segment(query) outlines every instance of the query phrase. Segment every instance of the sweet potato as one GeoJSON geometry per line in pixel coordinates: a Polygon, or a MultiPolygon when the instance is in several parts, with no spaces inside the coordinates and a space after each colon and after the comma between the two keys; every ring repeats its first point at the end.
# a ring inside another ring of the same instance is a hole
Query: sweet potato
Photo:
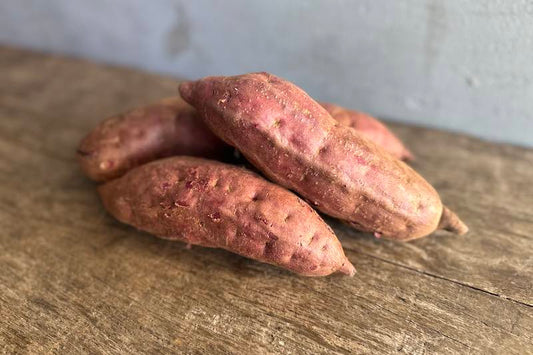
{"type": "Polygon", "coordinates": [[[407,240],[426,236],[438,228],[446,229],[460,234],[466,232],[467,228],[454,213],[444,207],[435,189],[406,164],[391,155],[349,127],[343,126],[333,119],[326,110],[295,85],[268,73],[254,73],[232,77],[209,77],[193,82],[184,82],[179,87],[182,97],[196,107],[211,130],[229,144],[239,149],[244,156],[270,179],[297,192],[324,213],[346,221],[358,229],[391,239],[407,240]]]}
{"type": "Polygon", "coordinates": [[[340,123],[356,130],[364,137],[380,146],[394,156],[402,160],[408,161],[413,159],[413,155],[403,144],[387,127],[387,126],[374,117],[359,111],[349,110],[335,104],[323,102],[319,102],[329,113],[332,117],[340,123]]]}
{"type": "Polygon", "coordinates": [[[323,276],[338,271],[352,276],[355,270],[346,257],[340,243],[331,229],[310,206],[291,192],[267,181],[258,175],[242,168],[218,162],[192,157],[173,157],[152,162],[133,169],[120,178],[103,184],[98,190],[105,207],[118,220],[161,237],[207,247],[222,248],[249,258],[276,265],[306,276],[323,276]]]}
{"type": "Polygon", "coordinates": [[[195,109],[186,103],[180,98],[168,98],[148,106],[138,108],[124,114],[108,118],[102,122],[82,140],[77,151],[77,155],[82,169],[87,176],[96,181],[106,181],[120,176],[130,169],[134,167],[158,158],[176,155],[183,155],[202,156],[212,158],[220,158],[228,152],[228,147],[212,133],[197,116],[195,109]]]}

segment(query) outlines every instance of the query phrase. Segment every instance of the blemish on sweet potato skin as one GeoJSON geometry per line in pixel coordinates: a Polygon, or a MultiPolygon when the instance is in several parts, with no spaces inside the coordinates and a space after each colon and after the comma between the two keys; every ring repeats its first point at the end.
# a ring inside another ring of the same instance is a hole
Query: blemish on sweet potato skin
{"type": "Polygon", "coordinates": [[[353,128],[365,138],[375,143],[394,156],[401,160],[408,161],[413,159],[413,155],[404,145],[399,138],[390,131],[386,125],[377,119],[365,113],[359,111],[351,110],[342,107],[331,103],[319,102],[335,120],[344,125],[353,128]]]}
{"type": "Polygon", "coordinates": [[[360,230],[373,233],[377,232],[386,239],[409,240],[429,235],[447,221],[441,221],[443,206],[437,193],[432,186],[411,168],[351,128],[342,125],[333,119],[325,109],[302,90],[289,82],[267,73],[253,73],[231,77],[209,77],[193,82],[185,82],[180,85],[180,93],[185,100],[197,108],[205,122],[217,136],[238,149],[248,160],[273,181],[298,193],[308,201],[312,201],[317,209],[329,215],[346,221],[360,230]],[[284,124],[276,125],[281,120],[284,124]]]}
{"type": "Polygon", "coordinates": [[[182,155],[201,156],[209,158],[220,158],[229,152],[228,147],[209,130],[197,115],[196,111],[179,97],[165,99],[147,106],[134,109],[128,112],[111,117],[103,121],[82,140],[77,151],[77,157],[83,171],[88,177],[96,181],[106,181],[121,176],[127,171],[137,166],[159,158],[175,155],[182,155]]]}
{"type": "Polygon", "coordinates": [[[356,271],[345,256],[341,245],[333,232],[317,213],[290,191],[269,182],[258,175],[242,168],[204,159],[189,157],[173,157],[152,162],[135,168],[119,178],[101,185],[98,190],[105,208],[117,219],[158,236],[200,246],[220,248],[254,259],[279,266],[305,276],[325,276],[337,271],[352,275],[356,271]],[[232,186],[228,192],[224,186],[232,186]]]}

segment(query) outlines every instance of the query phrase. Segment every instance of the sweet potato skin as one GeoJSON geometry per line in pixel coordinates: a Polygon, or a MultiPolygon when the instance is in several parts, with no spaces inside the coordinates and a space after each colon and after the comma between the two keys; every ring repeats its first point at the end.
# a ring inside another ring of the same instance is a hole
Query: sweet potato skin
{"type": "Polygon", "coordinates": [[[331,229],[310,206],[288,190],[267,181],[254,173],[235,166],[193,157],[172,157],[149,163],[131,170],[122,177],[101,185],[98,190],[105,207],[118,220],[163,238],[179,240],[190,244],[224,249],[254,259],[279,266],[305,276],[323,276],[338,271],[352,275],[355,270],[344,254],[342,246],[331,229]]]}
{"type": "Polygon", "coordinates": [[[183,98],[197,108],[210,129],[229,144],[239,149],[244,156],[270,179],[299,193],[321,211],[329,215],[346,221],[358,229],[391,239],[408,240],[426,236],[443,224],[441,218],[443,207],[438,194],[428,182],[408,166],[363,137],[354,130],[335,121],[326,110],[295,85],[268,73],[253,73],[231,77],[209,77],[193,82],[185,82],[180,85],[180,92],[183,98]]]}
{"type": "Polygon", "coordinates": [[[160,158],[175,155],[183,155],[202,156],[210,158],[222,158],[228,151],[228,147],[209,130],[197,115],[196,110],[178,97],[164,99],[148,106],[137,108],[126,113],[111,117],[103,121],[82,140],[77,151],[77,158],[84,173],[90,178],[96,181],[106,181],[121,176],[127,171],[141,164],[160,158]]]}
{"type": "Polygon", "coordinates": [[[390,131],[387,126],[377,119],[365,113],[359,111],[351,110],[342,107],[331,103],[319,102],[335,120],[344,125],[352,128],[359,132],[362,136],[375,143],[394,156],[401,160],[408,161],[413,159],[413,155],[404,145],[399,138],[390,131]]]}

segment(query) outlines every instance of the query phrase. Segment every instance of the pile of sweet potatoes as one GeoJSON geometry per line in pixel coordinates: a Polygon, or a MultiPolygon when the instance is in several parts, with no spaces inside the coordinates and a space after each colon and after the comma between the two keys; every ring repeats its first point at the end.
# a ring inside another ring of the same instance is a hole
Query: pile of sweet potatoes
{"type": "Polygon", "coordinates": [[[252,73],[233,77],[209,77],[193,82],[183,82],[179,87],[181,98],[170,98],[105,120],[80,142],[78,156],[82,169],[89,178],[104,183],[97,188],[105,208],[120,221],[163,238],[179,240],[189,244],[220,248],[257,260],[276,265],[305,276],[324,276],[337,271],[353,276],[355,271],[335,234],[314,209],[344,221],[358,230],[371,233],[375,236],[404,241],[422,237],[442,228],[462,235],[468,228],[453,212],[443,205],[435,189],[403,161],[413,157],[398,138],[382,123],[373,117],[332,104],[317,102],[294,84],[268,73],[252,73]],[[232,164],[232,148],[236,149],[264,176],[232,164]]]}

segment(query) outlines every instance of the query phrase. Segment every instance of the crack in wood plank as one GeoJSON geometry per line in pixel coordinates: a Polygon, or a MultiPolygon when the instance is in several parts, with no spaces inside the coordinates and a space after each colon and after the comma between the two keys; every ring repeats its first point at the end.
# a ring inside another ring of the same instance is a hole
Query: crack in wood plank
{"type": "Polygon", "coordinates": [[[477,287],[460,281],[451,279],[446,277],[428,272],[423,270],[419,270],[415,268],[393,261],[368,253],[355,250],[350,250],[352,251],[396,266],[424,275],[456,284],[474,290],[502,299],[531,308],[533,308],[533,304],[528,303],[513,299],[513,298],[477,287]]]}

